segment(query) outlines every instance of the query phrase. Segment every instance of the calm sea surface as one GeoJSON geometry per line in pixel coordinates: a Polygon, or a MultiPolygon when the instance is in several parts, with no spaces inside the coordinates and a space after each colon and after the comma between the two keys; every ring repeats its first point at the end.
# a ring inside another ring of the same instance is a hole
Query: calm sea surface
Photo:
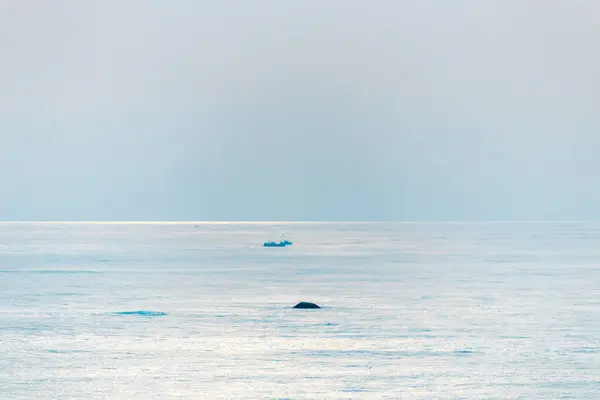
{"type": "Polygon", "coordinates": [[[34,224],[0,223],[0,399],[255,399],[600,399],[600,224],[576,223],[301,223],[279,224],[34,224]],[[284,233],[294,244],[286,248],[262,248],[262,242],[284,233]],[[300,301],[311,301],[323,306],[321,310],[298,310],[290,308],[300,301]]]}

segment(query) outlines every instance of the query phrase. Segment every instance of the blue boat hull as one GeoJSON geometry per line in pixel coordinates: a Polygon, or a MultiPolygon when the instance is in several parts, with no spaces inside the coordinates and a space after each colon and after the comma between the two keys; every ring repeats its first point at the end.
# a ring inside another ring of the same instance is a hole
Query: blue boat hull
{"type": "Polygon", "coordinates": [[[264,247],[284,247],[287,245],[284,243],[276,243],[272,242],[270,243],[264,243],[264,247]]]}

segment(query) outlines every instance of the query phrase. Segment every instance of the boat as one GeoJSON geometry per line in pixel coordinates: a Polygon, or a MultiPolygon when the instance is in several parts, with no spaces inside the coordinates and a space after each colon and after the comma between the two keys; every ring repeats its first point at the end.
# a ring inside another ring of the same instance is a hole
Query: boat
{"type": "Polygon", "coordinates": [[[289,245],[292,245],[292,242],[288,240],[282,235],[279,241],[268,241],[264,243],[264,247],[285,247],[289,245]]]}
{"type": "Polygon", "coordinates": [[[268,241],[264,243],[264,247],[286,247],[286,245],[284,242],[278,241],[280,242],[272,241],[268,241]]]}

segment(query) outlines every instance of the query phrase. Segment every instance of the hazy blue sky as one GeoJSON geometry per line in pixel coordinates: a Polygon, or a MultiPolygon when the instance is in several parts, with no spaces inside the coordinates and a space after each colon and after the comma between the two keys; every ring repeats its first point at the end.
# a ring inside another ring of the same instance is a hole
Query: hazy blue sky
{"type": "Polygon", "coordinates": [[[599,0],[382,1],[348,0],[158,1],[0,0],[0,220],[182,220],[261,220],[600,219],[600,22],[599,0]]]}

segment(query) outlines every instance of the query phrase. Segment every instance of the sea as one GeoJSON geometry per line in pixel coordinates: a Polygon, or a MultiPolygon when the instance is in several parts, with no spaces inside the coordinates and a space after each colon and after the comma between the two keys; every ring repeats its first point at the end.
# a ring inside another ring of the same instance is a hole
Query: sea
{"type": "Polygon", "coordinates": [[[164,222],[160,223],[0,223],[0,399],[556,399],[600,399],[600,224],[581,222],[444,222],[250,223],[164,222]],[[281,248],[264,248],[263,242],[284,235],[294,244],[281,248]],[[321,309],[293,309],[299,301],[315,302],[321,309]]]}

